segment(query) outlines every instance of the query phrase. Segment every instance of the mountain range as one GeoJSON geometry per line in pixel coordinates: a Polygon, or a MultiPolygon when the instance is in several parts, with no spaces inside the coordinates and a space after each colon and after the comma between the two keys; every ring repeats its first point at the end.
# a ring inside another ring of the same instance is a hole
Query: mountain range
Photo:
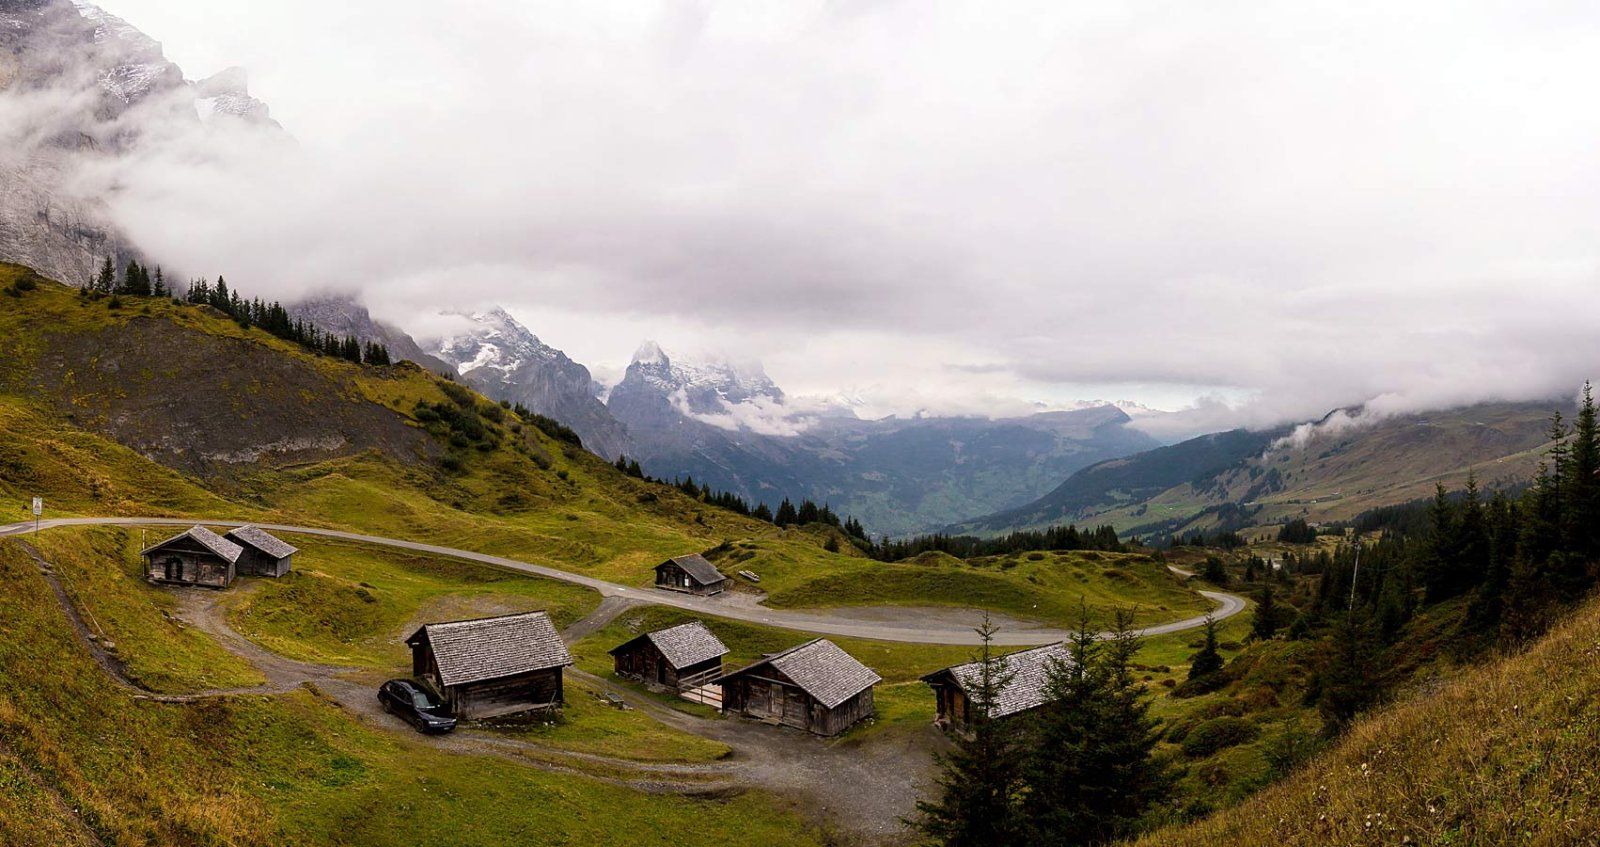
{"type": "MultiPolygon", "coordinates": [[[[1471,473],[1487,484],[1526,476],[1538,459],[1550,404],[1501,404],[1380,418],[1350,409],[1298,427],[1218,433],[1164,446],[1132,424],[1139,407],[1108,403],[1010,418],[944,417],[860,419],[846,402],[789,397],[757,364],[680,356],[646,341],[615,386],[601,386],[587,367],[547,344],[503,309],[490,306],[457,316],[457,331],[420,342],[398,327],[374,320],[360,300],[333,292],[292,305],[293,314],[329,332],[384,344],[394,356],[468,383],[488,396],[557,419],[576,431],[590,450],[608,459],[629,456],[656,478],[686,477],[755,502],[812,499],[856,517],[875,534],[899,535],[936,529],[985,535],[1062,523],[1111,523],[1123,531],[1151,535],[1293,518],[1340,519],[1369,507],[1427,495],[1436,481],[1459,487],[1471,473]]],[[[136,155],[167,137],[150,129],[231,120],[286,138],[238,69],[193,81],[165,57],[160,43],[94,5],[73,0],[0,0],[0,88],[31,118],[0,131],[0,256],[72,285],[88,279],[103,261],[147,258],[115,222],[84,168],[136,155]]]]}
{"type": "Polygon", "coordinates": [[[1112,404],[1005,419],[937,417],[861,419],[843,402],[793,402],[757,363],[735,363],[712,358],[693,360],[671,354],[653,342],[644,342],[616,386],[600,387],[586,368],[540,340],[502,309],[492,309],[464,316],[468,329],[424,344],[431,355],[453,366],[464,380],[494,399],[520,404],[569,424],[592,450],[610,459],[622,455],[639,461],[647,474],[663,478],[686,478],[772,506],[784,499],[826,502],[880,534],[904,534],[1024,503],[1044,492],[1070,472],[1094,462],[1158,446],[1156,441],[1129,425],[1130,415],[1112,404]]]}
{"type": "Polygon", "coordinates": [[[987,535],[1064,523],[1110,524],[1125,532],[1148,536],[1235,528],[1301,518],[1314,522],[1347,520],[1373,507],[1403,503],[1431,496],[1438,483],[1457,491],[1473,479],[1486,488],[1513,486],[1532,477],[1544,455],[1552,413],[1571,413],[1570,402],[1490,403],[1450,409],[1382,416],[1358,409],[1334,411],[1320,421],[1262,431],[1238,430],[1213,434],[1083,468],[1041,498],[1020,507],[952,525],[947,531],[987,535]]]}

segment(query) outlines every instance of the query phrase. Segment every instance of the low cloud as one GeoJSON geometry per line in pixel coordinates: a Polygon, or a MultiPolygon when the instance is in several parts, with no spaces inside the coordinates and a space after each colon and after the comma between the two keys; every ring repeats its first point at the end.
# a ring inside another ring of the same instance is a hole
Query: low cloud
{"type": "MultiPolygon", "coordinates": [[[[442,309],[504,303],[545,340],[603,371],[616,369],[650,325],[760,358],[793,394],[851,394],[876,413],[1012,413],[1099,396],[1125,397],[1176,411],[1137,422],[1165,438],[1210,429],[1317,419],[1349,405],[1389,413],[1483,400],[1563,397],[1600,362],[1600,251],[1586,222],[1600,217],[1600,113],[1578,108],[1600,66],[1600,31],[1585,8],[1502,3],[1318,4],[1167,7],[983,3],[801,2],[775,10],[728,2],[538,6],[501,0],[465,6],[292,0],[272,4],[173,2],[130,0],[110,4],[188,61],[244,64],[298,145],[173,125],[158,146],[84,170],[85,183],[103,188],[118,220],[150,254],[193,273],[224,273],[248,291],[288,298],[327,288],[360,292],[380,315],[412,325],[442,309]]],[[[750,409],[723,423],[780,428],[771,410],[750,409]]]]}

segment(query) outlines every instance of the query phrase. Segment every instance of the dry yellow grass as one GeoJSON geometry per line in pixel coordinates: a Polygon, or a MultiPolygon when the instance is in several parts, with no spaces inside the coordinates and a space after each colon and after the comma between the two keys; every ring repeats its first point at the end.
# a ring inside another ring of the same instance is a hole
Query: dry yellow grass
{"type": "Polygon", "coordinates": [[[1239,806],[1196,824],[1158,832],[1136,842],[1144,847],[1176,845],[1427,845],[1572,845],[1600,843],[1600,627],[1600,603],[1591,603],[1527,652],[1468,671],[1431,693],[1420,693],[1360,722],[1341,743],[1287,780],[1239,806]]]}

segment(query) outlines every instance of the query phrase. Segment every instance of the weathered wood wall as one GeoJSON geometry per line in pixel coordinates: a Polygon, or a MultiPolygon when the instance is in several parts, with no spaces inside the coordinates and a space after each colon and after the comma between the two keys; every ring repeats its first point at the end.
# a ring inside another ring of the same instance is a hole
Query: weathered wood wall
{"type": "Polygon", "coordinates": [[[225,560],[211,552],[169,548],[153,552],[146,557],[147,577],[154,582],[221,588],[229,586],[235,575],[234,567],[225,560]]]}

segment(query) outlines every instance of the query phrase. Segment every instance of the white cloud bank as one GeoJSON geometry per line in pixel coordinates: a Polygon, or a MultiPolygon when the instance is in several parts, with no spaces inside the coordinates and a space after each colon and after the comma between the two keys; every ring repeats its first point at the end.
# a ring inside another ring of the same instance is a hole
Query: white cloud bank
{"type": "Polygon", "coordinates": [[[253,87],[301,144],[297,150],[244,148],[204,166],[178,146],[114,175],[122,221],[155,256],[284,296],[328,285],[361,290],[390,319],[497,301],[578,360],[614,367],[646,333],[674,343],[700,339],[759,358],[790,393],[831,395],[865,385],[875,409],[908,413],[1116,396],[1189,412],[1145,423],[1175,431],[1312,418],[1343,404],[1399,409],[1563,394],[1600,368],[1599,116],[1591,86],[1600,73],[1600,12],[1585,3],[1355,3],[795,2],[481,2],[108,0],[107,6],[159,38],[194,77],[234,62],[251,67],[253,87]]]}

